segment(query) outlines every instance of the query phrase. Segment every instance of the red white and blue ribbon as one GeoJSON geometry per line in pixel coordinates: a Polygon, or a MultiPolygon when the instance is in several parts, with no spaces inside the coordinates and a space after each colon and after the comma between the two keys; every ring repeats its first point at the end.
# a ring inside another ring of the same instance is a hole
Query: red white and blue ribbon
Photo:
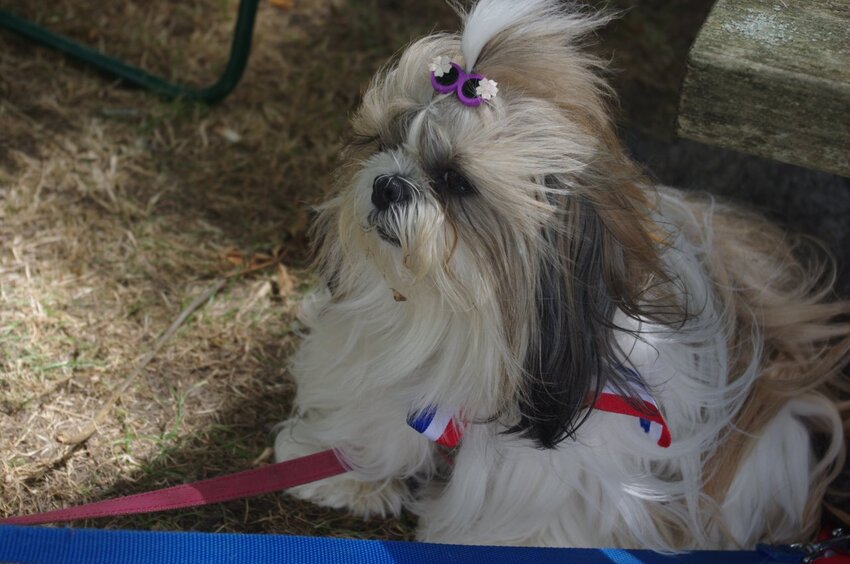
{"type": "MultiPolygon", "coordinates": [[[[625,367],[617,367],[629,376],[629,386],[632,396],[624,396],[613,387],[606,385],[593,404],[592,409],[633,417],[644,432],[656,441],[657,445],[663,448],[669,447],[671,443],[671,434],[655,400],[641,382],[640,376],[634,371],[625,367]]],[[[435,408],[429,408],[424,410],[410,414],[407,420],[408,425],[432,441],[450,448],[458,446],[464,430],[465,423],[454,411],[435,408]]]]}
{"type": "Polygon", "coordinates": [[[463,432],[463,423],[455,415],[454,411],[429,408],[424,410],[410,414],[407,420],[408,425],[429,439],[443,446],[451,448],[458,446],[463,432]]]}
{"type": "Polygon", "coordinates": [[[662,416],[655,400],[636,379],[630,383],[634,397],[626,397],[622,395],[615,389],[606,385],[594,403],[593,408],[602,411],[635,417],[643,431],[655,440],[660,447],[665,448],[669,447],[671,443],[671,437],[668,426],[662,416]]]}

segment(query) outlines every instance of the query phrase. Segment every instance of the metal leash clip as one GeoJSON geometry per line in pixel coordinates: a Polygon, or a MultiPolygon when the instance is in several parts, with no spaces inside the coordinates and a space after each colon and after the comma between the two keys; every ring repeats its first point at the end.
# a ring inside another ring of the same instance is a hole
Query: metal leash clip
{"type": "Polygon", "coordinates": [[[791,546],[805,552],[805,556],[800,560],[804,564],[811,564],[815,562],[819,559],[830,555],[829,553],[837,549],[846,549],[850,544],[850,532],[842,528],[837,528],[831,531],[829,538],[811,543],[796,543],[791,546]]]}
{"type": "Polygon", "coordinates": [[[796,543],[788,545],[758,545],[757,550],[771,558],[776,562],[795,562],[805,564],[815,564],[819,559],[832,556],[834,550],[850,548],[850,531],[841,528],[837,528],[831,531],[829,538],[809,543],[796,543]]]}

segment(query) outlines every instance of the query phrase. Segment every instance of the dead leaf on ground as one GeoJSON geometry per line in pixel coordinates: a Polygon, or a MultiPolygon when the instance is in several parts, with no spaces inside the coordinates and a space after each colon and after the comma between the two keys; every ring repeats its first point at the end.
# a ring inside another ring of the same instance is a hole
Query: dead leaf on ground
{"type": "Polygon", "coordinates": [[[294,0],[269,0],[269,3],[271,6],[281,10],[290,10],[294,8],[294,0]]]}
{"type": "Polygon", "coordinates": [[[295,289],[295,283],[287,268],[282,263],[278,263],[277,268],[277,279],[279,287],[279,294],[284,297],[292,294],[295,289]]]}
{"type": "Polygon", "coordinates": [[[228,249],[222,253],[222,259],[226,261],[235,266],[243,266],[245,263],[245,259],[243,254],[240,250],[236,249],[228,249]]]}

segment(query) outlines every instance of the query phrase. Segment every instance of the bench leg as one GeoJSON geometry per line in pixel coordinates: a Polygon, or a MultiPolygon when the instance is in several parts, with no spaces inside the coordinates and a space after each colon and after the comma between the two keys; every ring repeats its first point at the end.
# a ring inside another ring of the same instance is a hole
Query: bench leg
{"type": "Polygon", "coordinates": [[[240,0],[229,58],[225,69],[219,79],[213,84],[204,88],[195,88],[173,83],[116,59],[61,35],[54,33],[27,20],[16,16],[5,10],[0,10],[0,28],[8,29],[30,39],[63,52],[74,58],[89,64],[106,73],[170,98],[184,98],[198,100],[211,104],[221,101],[235,88],[245,69],[250,51],[253,32],[259,0],[240,0]]]}

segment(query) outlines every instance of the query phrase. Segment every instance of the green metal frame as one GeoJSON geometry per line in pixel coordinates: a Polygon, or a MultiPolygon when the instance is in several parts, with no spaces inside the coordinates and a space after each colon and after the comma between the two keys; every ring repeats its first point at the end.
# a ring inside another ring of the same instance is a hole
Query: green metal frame
{"type": "Polygon", "coordinates": [[[106,73],[170,98],[182,98],[198,100],[211,104],[221,101],[236,87],[244,71],[250,52],[253,32],[259,0],[240,0],[229,58],[225,70],[215,83],[205,88],[195,88],[173,83],[79,43],[59,34],[54,33],[27,20],[16,16],[5,10],[0,10],[0,28],[5,28],[32,40],[58,50],[74,58],[89,64],[106,73]]]}

